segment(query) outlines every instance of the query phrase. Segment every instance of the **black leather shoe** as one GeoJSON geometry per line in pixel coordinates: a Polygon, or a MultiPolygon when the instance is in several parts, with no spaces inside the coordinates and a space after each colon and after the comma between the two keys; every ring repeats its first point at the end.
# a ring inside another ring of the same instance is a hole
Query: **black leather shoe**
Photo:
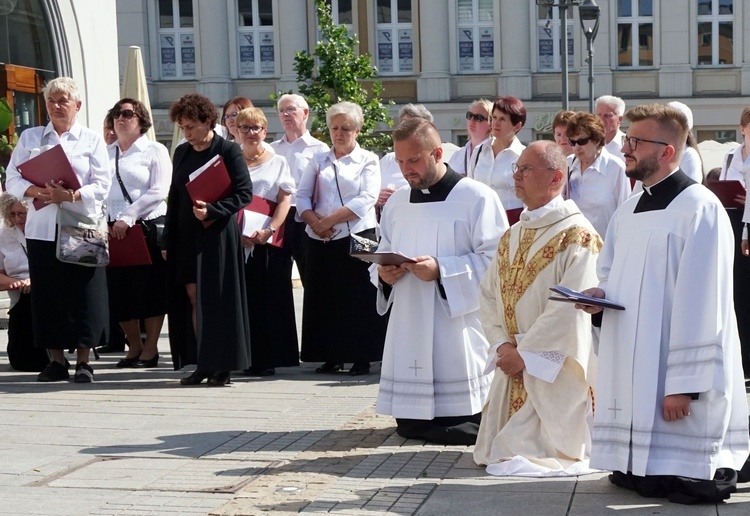
{"type": "Polygon", "coordinates": [[[231,383],[230,376],[230,372],[226,371],[217,372],[210,375],[208,379],[207,384],[211,386],[223,386],[231,383]]]}
{"type": "Polygon", "coordinates": [[[133,367],[142,368],[153,368],[158,367],[158,361],[160,357],[158,353],[150,359],[146,360],[138,360],[136,365],[133,367]]]}
{"type": "Polygon", "coordinates": [[[370,373],[370,362],[355,362],[352,367],[349,371],[349,376],[365,375],[370,373]]]}
{"type": "Polygon", "coordinates": [[[137,357],[127,358],[127,357],[122,359],[117,362],[116,367],[121,368],[131,368],[138,367],[137,365],[139,361],[139,357],[135,356],[137,357]]]}
{"type": "Polygon", "coordinates": [[[344,364],[342,363],[326,362],[314,370],[317,373],[334,373],[340,371],[344,369],[344,364]]]}
{"type": "Polygon", "coordinates": [[[180,385],[198,385],[203,382],[203,380],[209,377],[213,373],[205,371],[199,371],[197,370],[189,376],[180,380],[180,385]]]}

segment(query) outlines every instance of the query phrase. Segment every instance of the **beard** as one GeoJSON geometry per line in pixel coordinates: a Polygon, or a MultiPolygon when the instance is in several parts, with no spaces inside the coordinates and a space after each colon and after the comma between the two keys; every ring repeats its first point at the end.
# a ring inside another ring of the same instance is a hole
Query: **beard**
{"type": "MultiPolygon", "coordinates": [[[[626,174],[629,178],[641,181],[642,182],[656,174],[660,168],[656,154],[651,155],[641,159],[636,162],[631,169],[626,168],[626,174]]],[[[632,155],[625,155],[628,156],[632,158],[632,155]]]]}
{"type": "Polygon", "coordinates": [[[436,163],[430,163],[427,168],[424,175],[417,179],[405,178],[412,189],[427,189],[437,183],[439,170],[436,163]]]}

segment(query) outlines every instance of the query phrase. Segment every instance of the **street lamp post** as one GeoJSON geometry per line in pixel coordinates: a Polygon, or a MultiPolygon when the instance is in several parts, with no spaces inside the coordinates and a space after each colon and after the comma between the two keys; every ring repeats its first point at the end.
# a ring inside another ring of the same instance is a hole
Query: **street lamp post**
{"type": "Polygon", "coordinates": [[[562,110],[567,111],[569,106],[568,61],[567,34],[567,9],[580,4],[582,0],[561,0],[557,3],[553,0],[536,0],[536,4],[540,6],[553,7],[558,7],[560,22],[560,51],[562,84],[562,110]]]}
{"type": "Polygon", "coordinates": [[[582,0],[579,6],[579,12],[580,24],[587,41],[588,82],[589,112],[594,114],[594,86],[593,63],[593,42],[598,32],[600,16],[600,7],[596,4],[594,0],[582,0]]]}

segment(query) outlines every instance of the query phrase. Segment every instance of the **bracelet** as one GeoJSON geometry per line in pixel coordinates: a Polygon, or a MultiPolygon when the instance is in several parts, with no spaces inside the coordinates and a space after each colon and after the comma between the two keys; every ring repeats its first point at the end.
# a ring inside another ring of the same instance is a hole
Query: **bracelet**
{"type": "Polygon", "coordinates": [[[68,191],[71,195],[72,198],[71,203],[75,203],[76,199],[75,198],[75,194],[74,190],[70,189],[68,191]]]}

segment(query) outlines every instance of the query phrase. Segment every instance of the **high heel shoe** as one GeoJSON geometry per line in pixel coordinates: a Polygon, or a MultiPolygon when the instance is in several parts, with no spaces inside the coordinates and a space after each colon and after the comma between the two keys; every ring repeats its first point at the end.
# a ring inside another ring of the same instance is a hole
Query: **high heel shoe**
{"type": "Polygon", "coordinates": [[[181,385],[198,385],[203,382],[204,379],[208,378],[212,374],[209,372],[196,370],[189,376],[181,379],[180,382],[181,385]]]}
{"type": "Polygon", "coordinates": [[[138,367],[139,360],[139,356],[129,358],[127,357],[118,361],[116,365],[117,368],[129,368],[138,367]]]}
{"type": "Polygon", "coordinates": [[[217,372],[210,375],[208,379],[207,384],[211,386],[223,386],[231,383],[230,376],[230,371],[220,371],[222,372],[217,372]]]}
{"type": "Polygon", "coordinates": [[[332,362],[328,361],[330,362],[326,362],[314,370],[317,373],[334,373],[343,370],[345,364],[332,362]]]}
{"type": "Polygon", "coordinates": [[[141,368],[153,368],[158,367],[158,361],[160,357],[158,353],[150,359],[144,360],[138,359],[134,367],[141,368]]]}

